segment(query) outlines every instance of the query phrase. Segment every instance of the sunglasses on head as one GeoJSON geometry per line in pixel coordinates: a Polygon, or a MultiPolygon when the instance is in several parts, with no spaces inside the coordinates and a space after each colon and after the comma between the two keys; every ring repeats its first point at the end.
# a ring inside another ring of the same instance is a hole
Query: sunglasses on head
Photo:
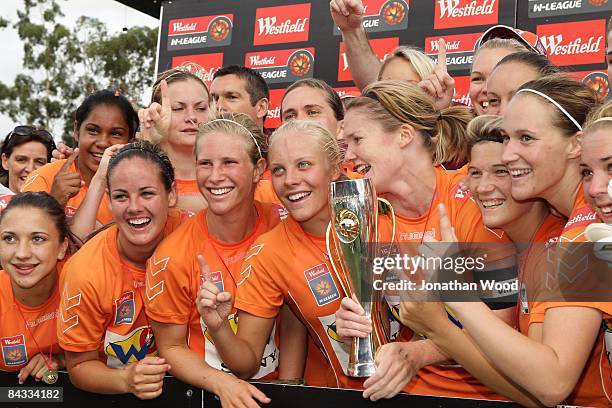
{"type": "Polygon", "coordinates": [[[35,135],[40,137],[54,149],[56,148],[56,146],[53,137],[47,130],[41,129],[28,125],[19,125],[21,126],[16,126],[10,134],[5,140],[5,144],[11,139],[16,136],[27,137],[35,135]]]}

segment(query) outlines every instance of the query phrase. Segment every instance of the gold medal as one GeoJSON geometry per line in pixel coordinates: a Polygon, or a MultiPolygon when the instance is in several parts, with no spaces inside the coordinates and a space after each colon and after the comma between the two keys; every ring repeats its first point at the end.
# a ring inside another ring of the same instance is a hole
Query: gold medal
{"type": "Polygon", "coordinates": [[[45,371],[42,378],[45,383],[51,385],[55,383],[58,379],[58,372],[54,370],[48,370],[46,371],[45,371]]]}

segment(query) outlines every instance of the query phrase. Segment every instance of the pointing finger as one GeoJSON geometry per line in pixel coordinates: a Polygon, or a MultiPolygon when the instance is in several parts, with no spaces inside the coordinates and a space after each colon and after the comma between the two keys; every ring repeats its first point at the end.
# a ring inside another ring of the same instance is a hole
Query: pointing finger
{"type": "Polygon", "coordinates": [[[445,71],[447,71],[446,58],[446,44],[444,39],[440,38],[438,41],[438,55],[437,66],[445,71]]]}

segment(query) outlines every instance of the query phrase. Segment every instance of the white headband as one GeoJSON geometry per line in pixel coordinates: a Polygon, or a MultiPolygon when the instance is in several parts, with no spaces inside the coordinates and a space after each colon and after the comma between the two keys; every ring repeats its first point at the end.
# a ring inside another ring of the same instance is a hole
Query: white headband
{"type": "Polygon", "coordinates": [[[538,95],[546,99],[558,108],[581,132],[582,128],[578,122],[556,101],[547,95],[539,91],[528,88],[525,88],[520,90],[516,93],[525,92],[530,92],[538,95]]]}
{"type": "Polygon", "coordinates": [[[216,122],[226,122],[231,123],[237,125],[245,130],[249,135],[251,137],[257,148],[260,158],[263,158],[262,152],[258,143],[252,132],[243,125],[235,121],[228,119],[222,118],[218,118],[220,119],[215,119],[211,121],[207,122],[207,124],[210,124],[216,122]]]}

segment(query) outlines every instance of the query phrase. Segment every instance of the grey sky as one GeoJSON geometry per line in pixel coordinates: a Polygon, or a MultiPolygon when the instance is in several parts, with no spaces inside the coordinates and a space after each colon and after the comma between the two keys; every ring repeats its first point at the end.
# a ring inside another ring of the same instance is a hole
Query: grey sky
{"type": "MultiPolygon", "coordinates": [[[[152,17],[131,8],[125,6],[113,0],[57,0],[65,16],[61,22],[69,27],[74,25],[79,16],[85,15],[99,19],[106,24],[110,31],[118,32],[125,26],[129,27],[136,26],[147,26],[156,27],[160,21],[152,17]]],[[[0,30],[0,41],[2,48],[3,62],[0,66],[0,79],[5,83],[10,84],[22,68],[21,63],[23,55],[23,47],[14,29],[10,28],[0,30]]],[[[0,0],[0,15],[10,20],[17,20],[17,10],[23,8],[23,0],[0,0]]],[[[11,119],[4,115],[0,114],[0,138],[4,137],[15,125],[11,119]]],[[[58,140],[61,135],[55,135],[58,140]]]]}

